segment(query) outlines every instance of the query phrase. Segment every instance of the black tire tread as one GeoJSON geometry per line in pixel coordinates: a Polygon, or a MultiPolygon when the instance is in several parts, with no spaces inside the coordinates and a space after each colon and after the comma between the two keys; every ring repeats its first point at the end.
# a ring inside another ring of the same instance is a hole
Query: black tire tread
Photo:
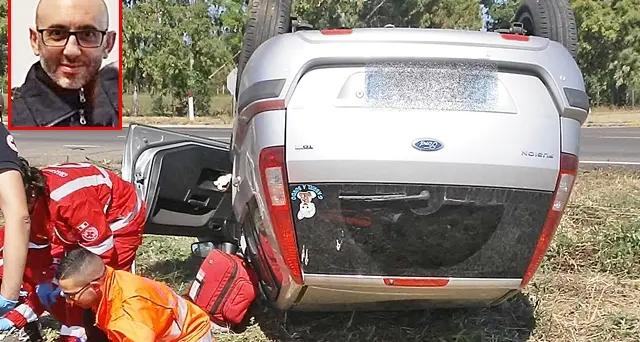
{"type": "Polygon", "coordinates": [[[516,22],[524,15],[528,15],[532,20],[534,24],[534,30],[531,34],[553,40],[565,46],[572,56],[576,58],[578,45],[578,36],[574,13],[571,8],[568,0],[525,0],[516,14],[516,22]]]}
{"type": "Polygon", "coordinates": [[[254,51],[263,43],[276,35],[289,32],[292,0],[250,0],[249,7],[249,16],[245,28],[245,33],[243,39],[242,49],[239,56],[237,72],[236,91],[236,99],[238,95],[239,85],[243,70],[254,51]]]}

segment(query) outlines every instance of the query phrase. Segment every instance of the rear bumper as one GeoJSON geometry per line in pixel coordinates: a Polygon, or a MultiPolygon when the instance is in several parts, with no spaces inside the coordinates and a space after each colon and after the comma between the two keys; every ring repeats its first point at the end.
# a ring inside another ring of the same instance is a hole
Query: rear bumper
{"type": "Polygon", "coordinates": [[[306,274],[304,278],[305,286],[300,294],[298,303],[290,309],[297,311],[332,311],[371,310],[393,310],[462,307],[484,307],[494,305],[520,289],[521,279],[458,278],[451,278],[447,285],[439,287],[411,287],[391,286],[384,284],[383,277],[359,276],[311,275],[306,274]]]}

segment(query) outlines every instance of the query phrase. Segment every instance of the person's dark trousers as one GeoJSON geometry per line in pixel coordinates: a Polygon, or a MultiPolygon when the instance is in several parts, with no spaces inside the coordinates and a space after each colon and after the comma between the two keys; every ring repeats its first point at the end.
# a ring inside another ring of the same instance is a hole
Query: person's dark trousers
{"type": "Polygon", "coordinates": [[[37,322],[32,322],[25,325],[23,329],[28,338],[27,341],[30,342],[44,342],[44,340],[42,336],[40,331],[38,322],[36,321],[37,322]]]}
{"type": "Polygon", "coordinates": [[[95,326],[95,313],[91,310],[87,309],[83,311],[83,321],[86,333],[87,341],[90,342],[110,342],[105,332],[95,326]]]}

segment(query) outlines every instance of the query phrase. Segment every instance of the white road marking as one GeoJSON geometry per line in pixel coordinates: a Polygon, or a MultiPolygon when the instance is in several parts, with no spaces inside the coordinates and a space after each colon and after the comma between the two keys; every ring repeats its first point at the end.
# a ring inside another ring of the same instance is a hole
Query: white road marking
{"type": "Polygon", "coordinates": [[[117,138],[126,138],[126,136],[117,136],[117,138]]]}
{"type": "Polygon", "coordinates": [[[597,138],[606,139],[640,139],[640,136],[602,136],[600,137],[597,138]]]}
{"type": "Polygon", "coordinates": [[[76,149],[93,148],[97,148],[101,146],[89,145],[63,145],[63,147],[72,149],[76,149]]]}
{"type": "Polygon", "coordinates": [[[640,162],[626,161],[581,161],[578,163],[585,164],[597,164],[616,165],[640,165],[640,162]]]}

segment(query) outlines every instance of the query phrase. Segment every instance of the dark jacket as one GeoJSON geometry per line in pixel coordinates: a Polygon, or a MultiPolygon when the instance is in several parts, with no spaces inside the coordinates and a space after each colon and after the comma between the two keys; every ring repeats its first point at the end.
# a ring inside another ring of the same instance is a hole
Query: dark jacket
{"type": "Polygon", "coordinates": [[[40,62],[36,62],[31,67],[23,84],[12,92],[11,109],[11,127],[17,127],[21,126],[56,127],[84,126],[103,127],[114,127],[119,126],[118,84],[119,80],[117,67],[107,66],[100,71],[96,81],[91,82],[79,91],[60,88],[46,73],[41,67],[40,62]]]}
{"type": "Polygon", "coordinates": [[[0,173],[7,170],[11,169],[15,170],[20,171],[20,166],[21,164],[18,158],[18,152],[16,144],[14,139],[10,132],[6,129],[5,125],[0,123],[0,173]]]}

